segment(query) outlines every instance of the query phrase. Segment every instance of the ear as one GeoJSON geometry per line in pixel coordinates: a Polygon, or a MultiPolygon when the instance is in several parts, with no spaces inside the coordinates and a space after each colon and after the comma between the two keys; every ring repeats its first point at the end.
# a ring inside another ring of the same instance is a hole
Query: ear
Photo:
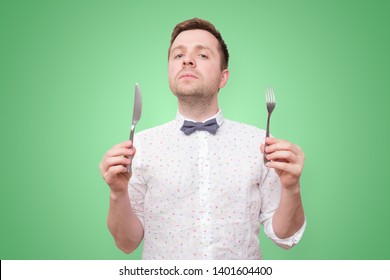
{"type": "Polygon", "coordinates": [[[219,89],[223,88],[227,83],[229,76],[229,71],[228,69],[224,69],[221,74],[221,78],[219,86],[219,89]]]}

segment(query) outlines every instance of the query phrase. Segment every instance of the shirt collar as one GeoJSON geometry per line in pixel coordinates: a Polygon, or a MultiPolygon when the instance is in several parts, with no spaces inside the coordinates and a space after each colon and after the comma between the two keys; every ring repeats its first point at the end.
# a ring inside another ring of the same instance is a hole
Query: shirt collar
{"type": "MultiPolygon", "coordinates": [[[[220,127],[222,125],[224,120],[223,115],[221,110],[219,109],[217,113],[209,118],[206,119],[201,122],[205,122],[211,119],[215,118],[217,122],[217,123],[220,127]]],[[[177,111],[176,116],[176,122],[179,127],[179,128],[183,125],[184,121],[184,120],[196,122],[196,121],[193,120],[185,117],[178,112],[180,111],[177,111]]]]}

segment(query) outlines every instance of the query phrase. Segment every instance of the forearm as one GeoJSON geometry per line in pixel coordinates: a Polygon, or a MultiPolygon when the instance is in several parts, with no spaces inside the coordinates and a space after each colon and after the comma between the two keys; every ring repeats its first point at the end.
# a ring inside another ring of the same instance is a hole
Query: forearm
{"type": "Polygon", "coordinates": [[[286,189],[282,187],[281,197],[280,204],[273,217],[272,225],[275,233],[278,237],[282,239],[290,237],[293,235],[303,226],[305,218],[304,213],[300,192],[300,187],[299,185],[294,188],[286,189]]]}
{"type": "Polygon", "coordinates": [[[136,249],[142,240],[144,231],[142,225],[137,216],[133,213],[128,193],[127,191],[123,193],[118,193],[110,192],[110,203],[107,222],[108,227],[111,233],[115,240],[117,246],[123,251],[127,253],[130,253],[136,249]]]}

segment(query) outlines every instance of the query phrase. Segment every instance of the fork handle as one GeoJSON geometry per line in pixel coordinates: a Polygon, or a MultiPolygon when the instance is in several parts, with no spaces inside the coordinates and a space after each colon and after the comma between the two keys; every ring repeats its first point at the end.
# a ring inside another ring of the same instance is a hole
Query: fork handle
{"type": "MultiPolygon", "coordinates": [[[[269,128],[271,113],[268,113],[267,123],[266,132],[266,138],[269,137],[270,133],[269,132],[269,128]]],[[[264,165],[265,164],[268,162],[270,161],[266,158],[267,153],[266,155],[265,148],[268,146],[265,142],[264,151],[263,157],[264,161],[264,165]]]]}

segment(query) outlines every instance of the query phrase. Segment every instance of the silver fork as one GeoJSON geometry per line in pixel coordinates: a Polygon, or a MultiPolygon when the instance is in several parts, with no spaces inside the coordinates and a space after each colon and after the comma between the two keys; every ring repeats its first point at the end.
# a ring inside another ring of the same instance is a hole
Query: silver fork
{"type": "MultiPolygon", "coordinates": [[[[273,111],[275,107],[275,97],[274,90],[272,87],[268,87],[265,91],[266,101],[266,105],[268,113],[267,125],[266,130],[266,137],[269,137],[270,134],[269,131],[270,118],[273,111]]],[[[264,150],[264,163],[270,162],[268,161],[270,160],[266,159],[266,154],[264,150]]],[[[264,149],[268,146],[267,145],[266,143],[264,149]]]]}

